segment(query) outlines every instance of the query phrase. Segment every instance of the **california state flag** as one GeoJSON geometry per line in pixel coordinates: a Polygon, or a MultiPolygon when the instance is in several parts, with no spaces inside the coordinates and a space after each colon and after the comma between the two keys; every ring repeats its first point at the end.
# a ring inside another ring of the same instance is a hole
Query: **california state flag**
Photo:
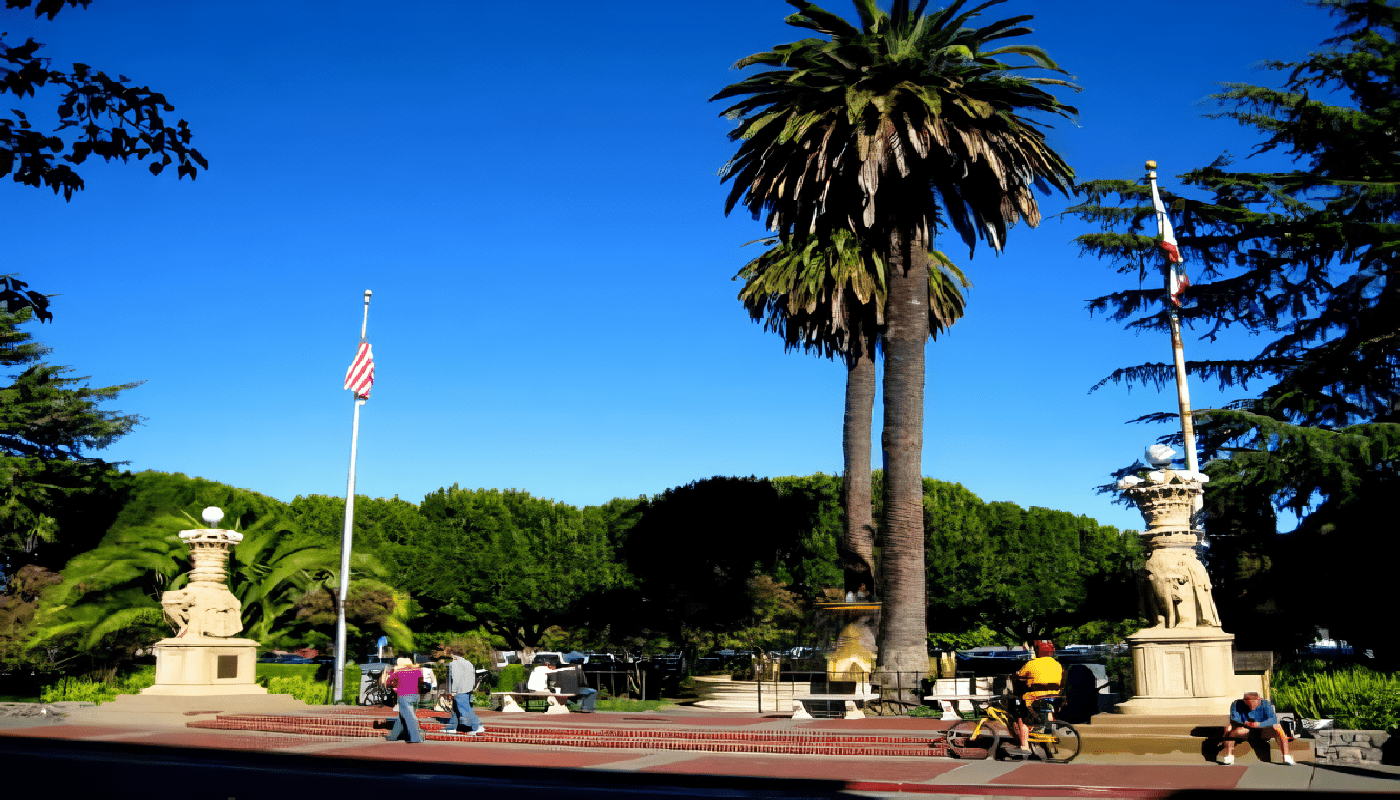
{"type": "Polygon", "coordinates": [[[1170,273],[1169,280],[1171,302],[1177,306],[1181,306],[1181,298],[1185,290],[1191,283],[1180,266],[1183,262],[1165,206],[1160,198],[1155,178],[1151,181],[1152,199],[1161,238],[1160,247],[1165,251],[1169,264],[1170,273]]]}

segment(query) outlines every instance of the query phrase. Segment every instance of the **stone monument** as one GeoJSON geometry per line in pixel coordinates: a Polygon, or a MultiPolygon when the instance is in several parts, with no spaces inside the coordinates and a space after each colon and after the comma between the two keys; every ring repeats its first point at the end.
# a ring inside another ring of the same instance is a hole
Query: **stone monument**
{"type": "Polygon", "coordinates": [[[202,517],[211,528],[180,531],[179,537],[189,545],[192,568],[185,588],[163,592],[161,603],[167,617],[177,629],[175,635],[155,643],[156,667],[155,685],[141,691],[143,695],[265,695],[267,690],[255,683],[255,663],[258,641],[235,637],[241,630],[241,604],[227,586],[227,566],[231,549],[244,538],[237,531],[215,528],[224,517],[221,508],[205,508],[202,517]]]}
{"type": "Polygon", "coordinates": [[[1238,697],[1232,659],[1233,634],[1223,632],[1213,596],[1210,579],[1195,550],[1199,542],[1193,511],[1208,476],[1198,472],[1170,469],[1173,449],[1162,444],[1147,448],[1146,457],[1152,468],[1146,475],[1125,477],[1117,486],[1138,506],[1148,529],[1141,534],[1149,553],[1139,584],[1143,616],[1157,623],[1127,638],[1133,657],[1137,695],[1116,707],[1119,713],[1140,715],[1223,714],[1231,701],[1238,697]]]}

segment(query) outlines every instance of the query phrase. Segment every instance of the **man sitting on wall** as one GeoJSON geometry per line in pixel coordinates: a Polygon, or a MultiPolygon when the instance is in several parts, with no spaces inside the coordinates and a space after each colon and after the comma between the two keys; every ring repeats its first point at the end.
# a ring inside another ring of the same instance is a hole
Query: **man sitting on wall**
{"type": "Polygon", "coordinates": [[[1233,751],[1237,740],[1243,739],[1257,733],[1265,740],[1271,737],[1278,741],[1285,765],[1292,765],[1296,763],[1289,752],[1288,737],[1283,731],[1274,709],[1269,701],[1265,700],[1256,692],[1248,692],[1239,700],[1233,702],[1230,711],[1230,721],[1224,727],[1224,738],[1222,745],[1225,754],[1219,759],[1219,763],[1229,765],[1234,763],[1233,751]]]}

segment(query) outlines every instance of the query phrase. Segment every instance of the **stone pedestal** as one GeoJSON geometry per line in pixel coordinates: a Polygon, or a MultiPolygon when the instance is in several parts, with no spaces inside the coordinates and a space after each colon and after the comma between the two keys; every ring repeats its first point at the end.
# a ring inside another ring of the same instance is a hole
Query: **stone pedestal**
{"type": "Polygon", "coordinates": [[[1132,650],[1137,695],[1116,707],[1116,713],[1135,715],[1228,714],[1229,704],[1238,698],[1232,660],[1233,636],[1217,627],[1177,628],[1157,627],[1142,630],[1126,639],[1132,650]]]}
{"type": "Polygon", "coordinates": [[[140,692],[145,695],[207,696],[211,695],[266,694],[266,689],[255,684],[256,641],[238,638],[220,639],[205,637],[199,639],[167,638],[156,643],[154,647],[156,658],[156,683],[140,692]]]}

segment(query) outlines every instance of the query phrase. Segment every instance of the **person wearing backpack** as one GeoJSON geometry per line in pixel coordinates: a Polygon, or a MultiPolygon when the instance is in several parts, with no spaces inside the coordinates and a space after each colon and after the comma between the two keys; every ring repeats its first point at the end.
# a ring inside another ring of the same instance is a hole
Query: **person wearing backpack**
{"type": "Polygon", "coordinates": [[[415,668],[412,661],[407,658],[398,658],[394,671],[384,682],[385,686],[395,691],[398,695],[398,716],[390,733],[384,738],[393,742],[406,733],[409,743],[422,743],[422,732],[416,717],[416,708],[420,695],[424,691],[426,682],[422,668],[415,668]]]}
{"type": "Polygon", "coordinates": [[[462,656],[456,647],[447,647],[444,652],[450,657],[447,668],[447,692],[451,699],[452,705],[451,715],[443,730],[447,734],[458,734],[463,723],[468,726],[466,736],[475,736],[484,731],[484,727],[472,708],[472,695],[476,687],[476,672],[473,664],[462,656]]]}

